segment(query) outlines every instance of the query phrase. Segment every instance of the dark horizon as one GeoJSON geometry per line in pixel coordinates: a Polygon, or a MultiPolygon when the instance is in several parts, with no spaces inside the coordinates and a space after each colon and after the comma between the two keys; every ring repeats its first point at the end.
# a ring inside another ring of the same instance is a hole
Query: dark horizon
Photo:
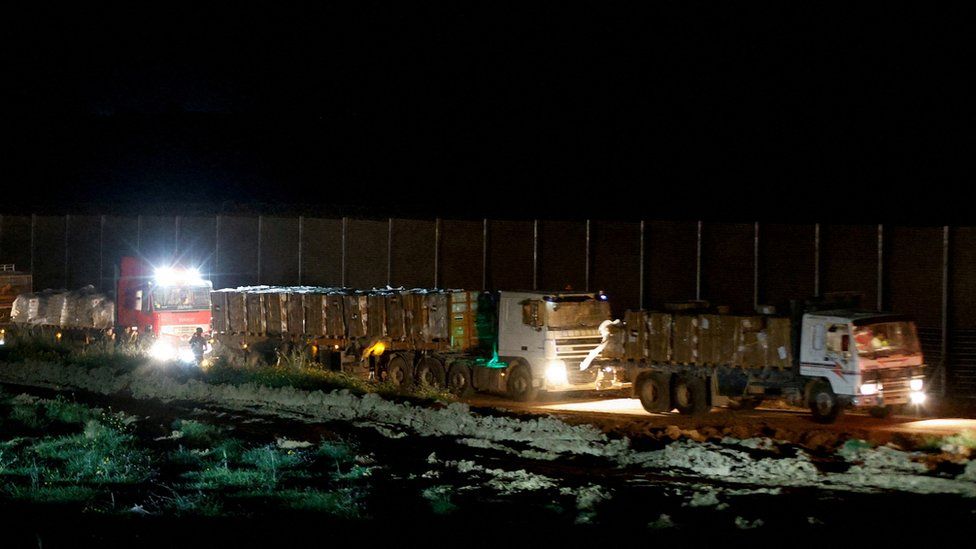
{"type": "Polygon", "coordinates": [[[657,219],[914,224],[972,224],[976,216],[952,194],[970,171],[965,139],[974,120],[963,63],[966,37],[947,14],[933,20],[912,13],[716,7],[707,11],[660,5],[641,12],[522,9],[431,9],[319,6],[279,9],[172,6],[156,14],[131,11],[36,12],[12,17],[18,28],[3,39],[10,61],[4,105],[6,146],[4,214],[94,212],[146,214],[177,209],[189,212],[309,213],[358,216],[657,219]]]}

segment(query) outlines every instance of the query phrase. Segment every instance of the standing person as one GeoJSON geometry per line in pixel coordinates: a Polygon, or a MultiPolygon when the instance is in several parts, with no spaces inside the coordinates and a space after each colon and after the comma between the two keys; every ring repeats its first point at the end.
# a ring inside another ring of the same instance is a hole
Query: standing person
{"type": "Polygon", "coordinates": [[[190,338],[189,342],[190,348],[198,365],[202,363],[204,353],[207,345],[207,341],[203,334],[202,328],[198,327],[194,335],[190,338]]]}

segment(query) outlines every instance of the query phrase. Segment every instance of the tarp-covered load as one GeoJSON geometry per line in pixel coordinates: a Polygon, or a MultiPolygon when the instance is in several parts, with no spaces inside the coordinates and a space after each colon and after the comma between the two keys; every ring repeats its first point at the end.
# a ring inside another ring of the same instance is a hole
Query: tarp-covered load
{"type": "Polygon", "coordinates": [[[45,290],[41,292],[21,294],[14,300],[11,321],[17,324],[44,325],[78,328],[111,329],[115,324],[115,304],[103,294],[96,291],[93,286],[87,286],[78,290],[71,291],[61,290],[45,290]]]}
{"type": "Polygon", "coordinates": [[[382,338],[406,346],[466,349],[478,346],[477,320],[479,292],[394,288],[366,291],[325,287],[279,287],[256,286],[217,290],[212,295],[214,328],[219,333],[354,340],[365,342],[382,338]]]}
{"type": "Polygon", "coordinates": [[[755,369],[769,368],[786,369],[792,366],[791,323],[790,318],[767,316],[705,313],[695,314],[683,311],[672,313],[640,311],[626,311],[624,326],[611,330],[610,339],[603,353],[603,358],[639,361],[660,364],[681,364],[711,366],[728,366],[755,369]]]}

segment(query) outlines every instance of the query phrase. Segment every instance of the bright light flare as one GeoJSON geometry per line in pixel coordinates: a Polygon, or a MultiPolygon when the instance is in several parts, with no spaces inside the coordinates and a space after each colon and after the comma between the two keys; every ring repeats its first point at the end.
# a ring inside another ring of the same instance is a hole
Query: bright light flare
{"type": "Polygon", "coordinates": [[[565,362],[561,360],[553,360],[548,362],[546,370],[546,376],[547,384],[551,386],[561,386],[568,385],[568,376],[565,362]]]}
{"type": "Polygon", "coordinates": [[[915,379],[910,379],[910,391],[922,391],[924,383],[923,379],[919,378],[915,379]]]}
{"type": "Polygon", "coordinates": [[[175,345],[169,341],[160,339],[154,342],[149,350],[149,354],[152,359],[161,362],[166,362],[177,361],[185,363],[194,363],[197,359],[189,347],[175,345]]]}
{"type": "Polygon", "coordinates": [[[957,434],[966,431],[976,431],[976,419],[948,418],[939,418],[909,422],[900,425],[898,430],[905,430],[915,432],[922,432],[934,434],[945,435],[957,434]]]}
{"type": "Polygon", "coordinates": [[[180,349],[177,353],[178,358],[181,362],[188,363],[192,363],[196,361],[196,358],[191,349],[185,347],[180,349]]]}
{"type": "Polygon", "coordinates": [[[177,356],[177,349],[170,342],[162,340],[158,340],[153,343],[149,350],[149,354],[154,360],[163,361],[169,361],[174,360],[177,356]]]}
{"type": "Polygon", "coordinates": [[[926,399],[926,394],[919,391],[913,391],[910,395],[910,399],[911,403],[917,405],[921,405],[925,403],[926,399]]]}
{"type": "Polygon", "coordinates": [[[198,269],[194,268],[182,269],[171,267],[160,267],[155,269],[154,276],[156,284],[162,286],[167,286],[184,284],[189,285],[201,284],[204,282],[198,269]]]}
{"type": "Polygon", "coordinates": [[[862,395],[873,395],[877,394],[880,388],[879,384],[873,383],[866,383],[861,385],[859,390],[862,395]]]}
{"type": "Polygon", "coordinates": [[[643,416],[651,415],[641,406],[639,399],[627,398],[618,398],[616,399],[610,399],[586,401],[578,401],[566,403],[546,405],[540,406],[540,408],[557,411],[599,412],[643,416]]]}

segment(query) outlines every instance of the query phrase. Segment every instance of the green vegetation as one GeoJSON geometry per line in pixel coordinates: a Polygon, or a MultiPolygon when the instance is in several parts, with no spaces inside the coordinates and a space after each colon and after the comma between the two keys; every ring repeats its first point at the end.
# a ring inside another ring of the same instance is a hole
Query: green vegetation
{"type": "Polygon", "coordinates": [[[212,445],[218,442],[221,438],[222,430],[215,426],[197,421],[193,420],[177,420],[173,425],[174,431],[178,432],[181,442],[184,444],[196,447],[204,447],[212,445]]]}
{"type": "Polygon", "coordinates": [[[422,495],[430,503],[432,511],[436,514],[447,514],[452,512],[458,508],[451,500],[451,494],[454,488],[449,485],[438,485],[423,490],[422,495]]]}
{"type": "Polygon", "coordinates": [[[137,344],[116,345],[114,341],[108,339],[84,345],[81,341],[57,340],[52,333],[35,334],[20,331],[7,335],[7,342],[3,349],[3,360],[10,362],[22,362],[29,361],[52,362],[89,369],[100,367],[110,367],[115,369],[128,371],[136,368],[145,362],[145,356],[137,344]]]}
{"type": "Polygon", "coordinates": [[[294,448],[292,444],[255,444],[229,436],[228,430],[196,420],[177,420],[169,437],[138,432],[134,417],[112,413],[60,399],[42,399],[24,395],[11,397],[0,394],[0,421],[19,435],[0,442],[0,498],[32,503],[70,505],[101,512],[210,516],[250,512],[256,508],[291,509],[346,518],[361,517],[371,469],[370,459],[359,456],[355,444],[345,441],[324,441],[316,446],[294,448]],[[51,425],[60,426],[56,433],[50,431],[51,425]]]}
{"type": "Polygon", "coordinates": [[[198,378],[208,383],[217,384],[227,383],[236,385],[252,383],[269,387],[293,387],[306,390],[318,390],[329,391],[345,389],[359,395],[375,391],[374,384],[348,374],[315,367],[271,366],[234,366],[223,360],[219,360],[208,369],[197,374],[198,378]]]}

